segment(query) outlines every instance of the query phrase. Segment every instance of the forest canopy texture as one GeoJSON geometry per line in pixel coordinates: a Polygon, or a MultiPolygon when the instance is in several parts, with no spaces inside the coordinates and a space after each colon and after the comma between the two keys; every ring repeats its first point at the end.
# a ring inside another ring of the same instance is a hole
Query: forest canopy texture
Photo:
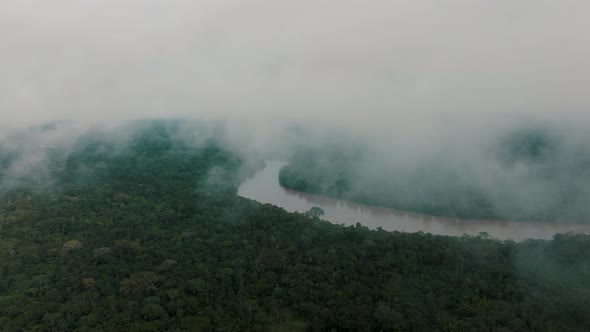
{"type": "MultiPolygon", "coordinates": [[[[281,331],[334,330],[391,331],[575,331],[590,330],[590,237],[583,235],[557,235],[551,241],[531,240],[519,243],[490,239],[486,235],[453,237],[370,230],[360,225],[345,227],[236,196],[239,183],[261,166],[228,149],[213,135],[192,145],[175,136],[175,122],[152,121],[139,123],[124,144],[98,132],[82,136],[67,153],[59,147],[40,147],[47,155],[44,176],[7,179],[18,156],[3,149],[0,174],[3,185],[0,200],[0,328],[9,331],[154,331],[207,330],[230,331],[257,330],[281,331]]],[[[348,160],[334,174],[335,186],[322,193],[346,195],[348,160]]],[[[291,180],[289,170],[301,175],[303,156],[282,172],[282,182],[291,180]]]]}

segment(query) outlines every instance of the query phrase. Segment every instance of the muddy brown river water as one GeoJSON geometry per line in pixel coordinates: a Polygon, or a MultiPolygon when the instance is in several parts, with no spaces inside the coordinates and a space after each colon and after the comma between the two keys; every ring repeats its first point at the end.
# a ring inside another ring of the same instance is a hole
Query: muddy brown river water
{"type": "Polygon", "coordinates": [[[387,208],[376,207],[294,191],[283,187],[279,185],[278,176],[280,168],[287,163],[276,161],[266,162],[266,167],[240,185],[238,195],[264,203],[268,203],[281,207],[290,212],[304,212],[315,206],[322,208],[325,212],[324,219],[337,224],[352,225],[359,223],[370,228],[382,227],[384,230],[406,232],[422,232],[443,235],[460,236],[464,234],[475,235],[484,232],[493,238],[521,241],[529,238],[540,239],[550,239],[556,234],[569,232],[590,234],[590,224],[571,224],[549,223],[517,222],[486,220],[469,220],[444,218],[405,212],[387,208]]]}

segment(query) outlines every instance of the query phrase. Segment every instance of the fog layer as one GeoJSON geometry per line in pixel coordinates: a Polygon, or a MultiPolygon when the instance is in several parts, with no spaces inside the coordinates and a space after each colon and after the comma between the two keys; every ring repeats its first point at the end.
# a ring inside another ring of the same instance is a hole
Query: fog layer
{"type": "MultiPolygon", "coordinates": [[[[547,128],[559,138],[559,154],[547,158],[567,165],[584,152],[590,100],[590,40],[587,1],[473,1],[463,0],[435,1],[374,0],[266,1],[211,0],[188,1],[122,0],[56,1],[8,0],[0,2],[0,142],[3,152],[17,151],[24,154],[9,166],[13,175],[41,174],[39,166],[47,153],[38,146],[56,144],[65,147],[83,132],[98,125],[116,129],[123,120],[153,118],[225,119],[224,142],[235,151],[257,158],[287,156],[293,149],[339,141],[361,142],[372,149],[372,156],[357,173],[362,184],[368,174],[372,182],[394,169],[399,178],[419,166],[430,164],[475,180],[475,185],[494,197],[517,197],[509,206],[547,205],[559,198],[537,175],[538,165],[527,162],[506,165],[498,161],[494,146],[521,128],[547,128]],[[34,136],[17,136],[12,129],[49,123],[62,120],[55,130],[34,136]]],[[[195,128],[190,123],[177,132],[188,140],[196,140],[195,128]]],[[[587,196],[575,198],[583,208],[587,196]]],[[[575,185],[575,179],[569,177],[565,186],[575,185]]],[[[550,188],[564,189],[561,182],[550,188]]]]}
{"type": "Polygon", "coordinates": [[[452,121],[438,130],[486,121],[525,116],[580,116],[587,111],[590,85],[590,34],[586,14],[590,8],[586,1],[508,1],[426,0],[419,3],[401,0],[345,1],[264,1],[212,0],[185,1],[125,0],[56,1],[7,0],[0,3],[0,121],[5,125],[28,124],[54,120],[114,120],[128,118],[184,116],[189,115],[256,119],[255,123],[267,125],[278,119],[335,123],[364,130],[381,129],[414,129],[419,123],[452,121]]]}

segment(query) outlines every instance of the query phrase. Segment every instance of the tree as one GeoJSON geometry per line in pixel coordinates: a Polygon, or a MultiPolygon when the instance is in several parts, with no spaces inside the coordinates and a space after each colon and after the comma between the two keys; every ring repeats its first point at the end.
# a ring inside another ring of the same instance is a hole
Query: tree
{"type": "Polygon", "coordinates": [[[154,291],[158,289],[156,285],[159,279],[159,278],[154,272],[144,272],[134,273],[129,276],[129,278],[121,282],[121,287],[120,289],[123,294],[142,294],[154,291]]]}
{"type": "Polygon", "coordinates": [[[71,253],[82,248],[82,244],[81,241],[77,240],[71,240],[64,243],[63,248],[66,251],[71,253]]]}
{"type": "Polygon", "coordinates": [[[306,216],[312,219],[317,220],[322,217],[325,213],[324,210],[319,207],[312,207],[309,211],[305,212],[305,216],[306,216]]]}
{"type": "Polygon", "coordinates": [[[142,309],[141,310],[141,314],[143,318],[150,321],[155,320],[160,320],[168,318],[168,315],[166,311],[161,305],[153,303],[149,303],[145,305],[144,305],[142,309]]]}

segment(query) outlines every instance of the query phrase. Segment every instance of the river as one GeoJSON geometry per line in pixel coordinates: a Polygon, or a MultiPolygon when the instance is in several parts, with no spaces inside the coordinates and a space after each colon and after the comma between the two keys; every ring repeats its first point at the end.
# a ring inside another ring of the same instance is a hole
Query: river
{"type": "Polygon", "coordinates": [[[359,223],[373,229],[380,227],[384,230],[406,232],[422,232],[443,235],[460,236],[464,234],[475,235],[484,232],[493,238],[520,241],[530,238],[539,239],[551,239],[555,234],[569,232],[590,234],[590,224],[571,224],[549,223],[516,222],[485,220],[469,220],[444,218],[405,212],[387,208],[376,207],[294,191],[283,187],[279,185],[278,176],[280,168],[287,163],[277,161],[269,161],[266,166],[250,178],[243,182],[239,188],[238,195],[264,203],[268,203],[281,207],[290,212],[305,212],[315,206],[322,208],[325,212],[324,219],[337,224],[352,225],[359,223]]]}

